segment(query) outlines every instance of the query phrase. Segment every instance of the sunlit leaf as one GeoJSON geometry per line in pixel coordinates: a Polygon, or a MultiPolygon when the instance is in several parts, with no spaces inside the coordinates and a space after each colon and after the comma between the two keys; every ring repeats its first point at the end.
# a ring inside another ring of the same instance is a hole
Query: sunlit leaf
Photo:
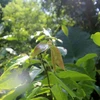
{"type": "Polygon", "coordinates": [[[15,51],[11,48],[5,48],[6,50],[7,51],[11,54],[16,55],[17,54],[16,51],[15,51]]]}
{"type": "Polygon", "coordinates": [[[68,28],[64,25],[62,25],[62,30],[67,37],[68,35],[68,28]]]}
{"type": "Polygon", "coordinates": [[[43,29],[43,34],[44,32],[45,36],[47,36],[51,37],[51,35],[48,30],[47,31],[44,27],[43,29]]]}
{"type": "MultiPolygon", "coordinates": [[[[24,54],[19,56],[18,56],[9,61],[6,65],[7,70],[6,68],[5,70],[1,76],[0,77],[0,89],[11,89],[16,87],[23,83],[25,80],[24,81],[22,80],[20,75],[21,75],[22,71],[22,69],[17,67],[22,64],[28,59],[29,59],[29,56],[25,54],[24,56],[24,54]]],[[[21,76],[25,78],[26,78],[26,80],[30,79],[29,75],[27,78],[24,74],[24,76],[21,76]]]]}
{"type": "Polygon", "coordinates": [[[34,49],[34,50],[31,54],[32,57],[35,57],[36,56],[42,52],[47,51],[45,50],[49,49],[49,45],[47,43],[43,42],[42,42],[37,45],[36,46],[34,49]]]}
{"type": "Polygon", "coordinates": [[[12,90],[2,97],[0,100],[12,100],[19,96],[19,95],[23,93],[27,90],[30,89],[31,84],[26,82],[27,83],[22,84],[18,87],[12,90]]]}
{"type": "Polygon", "coordinates": [[[14,66],[20,65],[24,63],[25,63],[25,61],[29,59],[29,56],[25,54],[20,54],[22,55],[17,56],[7,62],[9,63],[5,64],[7,65],[5,66],[9,68],[6,70],[10,70],[13,69],[14,66]]]}
{"type": "Polygon", "coordinates": [[[94,43],[99,46],[100,46],[100,32],[96,32],[96,33],[91,35],[91,39],[93,39],[94,43]]]}
{"type": "Polygon", "coordinates": [[[31,79],[29,75],[28,74],[28,73],[20,71],[22,70],[20,69],[14,69],[16,70],[13,69],[12,71],[8,71],[4,72],[2,76],[0,78],[0,88],[1,90],[6,89],[11,89],[15,88],[19,86],[25,82],[28,81],[26,82],[31,81],[31,79]],[[22,75],[22,73],[23,73],[23,74],[22,75]]]}
{"type": "Polygon", "coordinates": [[[46,37],[44,36],[46,35],[42,35],[40,36],[36,39],[36,43],[37,42],[41,40],[46,37]]]}
{"type": "Polygon", "coordinates": [[[43,71],[41,69],[34,66],[29,73],[30,76],[33,81],[35,77],[43,71]]]}
{"type": "Polygon", "coordinates": [[[67,54],[67,49],[66,49],[63,47],[58,46],[57,48],[58,48],[62,56],[68,55],[67,54]]]}

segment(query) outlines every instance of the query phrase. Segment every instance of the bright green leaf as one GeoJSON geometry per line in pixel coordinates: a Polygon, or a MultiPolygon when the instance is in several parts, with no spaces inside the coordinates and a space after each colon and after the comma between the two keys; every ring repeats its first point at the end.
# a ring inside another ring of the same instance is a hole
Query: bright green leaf
{"type": "Polygon", "coordinates": [[[81,58],[77,60],[76,65],[79,66],[88,60],[93,58],[98,56],[97,55],[96,53],[91,53],[89,54],[88,54],[81,58]]]}
{"type": "Polygon", "coordinates": [[[62,25],[62,30],[67,37],[68,35],[68,28],[64,25],[62,25]]]}
{"type": "Polygon", "coordinates": [[[46,35],[42,35],[40,36],[36,39],[36,43],[37,42],[41,40],[46,37],[44,36],[46,35]]]}
{"type": "Polygon", "coordinates": [[[94,43],[99,46],[100,46],[100,32],[96,32],[96,33],[91,35],[91,39],[93,39],[94,43]]]}

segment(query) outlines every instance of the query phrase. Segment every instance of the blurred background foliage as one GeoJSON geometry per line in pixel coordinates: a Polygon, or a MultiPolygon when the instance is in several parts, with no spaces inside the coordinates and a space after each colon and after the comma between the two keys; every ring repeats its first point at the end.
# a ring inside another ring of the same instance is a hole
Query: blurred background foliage
{"type": "MultiPolygon", "coordinates": [[[[2,74],[4,65],[5,65],[8,60],[9,59],[14,57],[22,53],[27,53],[28,55],[30,50],[35,47],[38,42],[44,40],[49,40],[45,36],[53,36],[58,38],[61,39],[60,42],[55,43],[58,46],[64,47],[64,49],[67,49],[68,55],[64,56],[63,58],[66,64],[69,63],[76,63],[77,60],[85,55],[85,54],[90,53],[96,53],[99,55],[96,64],[97,69],[100,69],[100,47],[96,46],[90,38],[90,35],[100,31],[100,0],[50,0],[0,0],[0,74],[2,74]],[[62,31],[62,25],[68,27],[68,31],[69,37],[66,37],[62,31]],[[61,41],[64,41],[62,45],[61,41]]],[[[96,83],[99,87],[100,85],[100,76],[97,72],[96,77],[97,81],[96,83]]],[[[96,98],[97,96],[99,98],[97,94],[93,93],[93,95],[96,94],[96,98]]]]}

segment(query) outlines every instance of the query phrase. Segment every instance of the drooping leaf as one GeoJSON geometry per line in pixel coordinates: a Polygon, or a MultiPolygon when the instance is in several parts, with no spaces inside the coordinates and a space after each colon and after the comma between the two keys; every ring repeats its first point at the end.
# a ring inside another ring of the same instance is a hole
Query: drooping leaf
{"type": "Polygon", "coordinates": [[[51,49],[51,59],[54,70],[56,66],[57,65],[63,69],[64,69],[64,65],[61,54],[59,50],[56,46],[53,46],[49,49],[51,49]]]}
{"type": "Polygon", "coordinates": [[[91,39],[93,39],[94,43],[99,46],[100,46],[100,32],[96,32],[96,33],[91,35],[91,39]]]}
{"type": "Polygon", "coordinates": [[[36,46],[34,49],[34,50],[31,54],[32,57],[34,57],[41,53],[42,52],[47,51],[45,50],[49,49],[49,47],[48,43],[42,42],[37,45],[36,46]]]}
{"type": "Polygon", "coordinates": [[[62,25],[62,30],[67,37],[68,35],[68,28],[64,25],[62,25]]]}

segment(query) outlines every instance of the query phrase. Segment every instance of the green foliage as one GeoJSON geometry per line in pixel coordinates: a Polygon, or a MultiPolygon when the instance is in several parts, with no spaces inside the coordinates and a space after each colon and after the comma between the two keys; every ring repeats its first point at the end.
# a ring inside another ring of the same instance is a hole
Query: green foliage
{"type": "MultiPolygon", "coordinates": [[[[93,40],[99,46],[99,35],[100,34],[96,33],[90,37],[88,33],[83,31],[77,27],[71,27],[67,28],[66,26],[70,25],[71,26],[75,24],[75,23],[69,16],[65,14],[65,8],[62,10],[58,9],[61,13],[61,15],[55,11],[56,5],[49,9],[41,9],[41,4],[31,0],[26,2],[22,0],[15,0],[9,3],[6,7],[2,8],[3,14],[4,14],[2,19],[3,21],[1,25],[3,28],[3,30],[1,26],[0,41],[1,45],[0,52],[0,100],[89,100],[92,98],[91,95],[94,90],[100,95],[100,87],[96,83],[96,72],[100,73],[100,71],[96,69],[96,61],[99,54],[100,48],[93,43],[93,40]],[[56,35],[56,37],[54,36],[57,31],[59,31],[56,35]],[[51,9],[50,13],[48,11],[51,9]],[[61,31],[58,30],[61,28],[61,31]]],[[[70,0],[69,4],[73,1],[70,0]]],[[[64,3],[62,7],[65,7],[64,3]]],[[[57,2],[61,3],[59,0],[57,2]]],[[[62,0],[62,2],[66,0],[62,0]]],[[[50,1],[47,2],[51,3],[50,1]]]]}
{"type": "MultiPolygon", "coordinates": [[[[82,83],[90,81],[90,82],[94,82],[94,80],[87,75],[76,71],[66,70],[61,70],[65,67],[64,66],[62,67],[63,62],[62,62],[60,53],[58,53],[59,51],[58,47],[57,49],[51,42],[44,43],[42,42],[38,44],[37,45],[32,52],[30,56],[24,54],[14,58],[7,63],[5,67],[6,68],[2,75],[0,77],[0,87],[1,92],[3,90],[8,92],[2,96],[2,100],[13,99],[22,94],[25,94],[23,95],[25,99],[26,100],[35,98],[40,100],[40,98],[43,99],[45,98],[44,94],[45,94],[48,96],[45,97],[51,99],[49,98],[51,97],[52,99],[55,98],[58,100],[63,100],[64,97],[66,100],[69,98],[75,99],[73,98],[83,99],[86,95],[84,88],[82,83]],[[51,52],[55,52],[51,54],[51,61],[47,61],[45,57],[43,56],[49,55],[45,52],[50,48],[51,52]],[[55,67],[56,65],[56,69],[54,71],[52,67],[51,67],[53,62],[55,62],[55,65],[52,66],[55,67]],[[57,93],[56,92],[57,90],[62,93],[60,95],[57,93]],[[40,68],[40,71],[39,69],[37,64],[39,64],[40,68]],[[53,59],[53,58],[57,56],[57,59],[53,59]],[[44,75],[41,75],[41,73],[44,73],[44,75]],[[29,69],[29,70],[27,69],[28,67],[29,69]],[[46,77],[43,76],[45,75],[46,77]],[[50,94],[48,95],[46,94],[50,94]],[[43,97],[41,97],[42,95],[43,97]],[[6,84],[8,85],[5,85],[6,84]],[[24,92],[25,91],[27,92],[24,92]]],[[[86,61],[89,59],[85,60],[86,61]]],[[[91,58],[90,56],[89,58],[91,58]]],[[[84,65],[83,67],[85,67],[84,65]]]]}
{"type": "Polygon", "coordinates": [[[96,33],[91,35],[91,37],[96,45],[100,46],[100,32],[96,32],[96,33]]]}
{"type": "Polygon", "coordinates": [[[47,23],[47,15],[41,10],[41,6],[36,2],[31,1],[27,2],[23,2],[23,0],[15,0],[11,2],[3,8],[2,7],[3,15],[3,19],[2,17],[3,22],[4,32],[3,31],[2,36],[4,37],[0,38],[0,40],[5,41],[7,41],[7,46],[12,45],[12,49],[13,48],[17,50],[18,53],[26,51],[29,51],[31,49],[31,45],[30,43],[33,38],[33,35],[36,34],[36,31],[42,31],[43,28],[47,28],[46,21],[47,23]],[[24,48],[21,48],[18,46],[19,44],[24,48]],[[13,42],[16,41],[17,43],[15,43],[13,42]],[[16,48],[15,47],[15,45],[17,45],[16,48]],[[20,43],[18,44],[18,41],[20,43]],[[25,45],[27,46],[24,46],[25,45]]]}
{"type": "Polygon", "coordinates": [[[62,30],[67,37],[68,35],[68,30],[66,26],[64,25],[62,25],[62,30]]]}

